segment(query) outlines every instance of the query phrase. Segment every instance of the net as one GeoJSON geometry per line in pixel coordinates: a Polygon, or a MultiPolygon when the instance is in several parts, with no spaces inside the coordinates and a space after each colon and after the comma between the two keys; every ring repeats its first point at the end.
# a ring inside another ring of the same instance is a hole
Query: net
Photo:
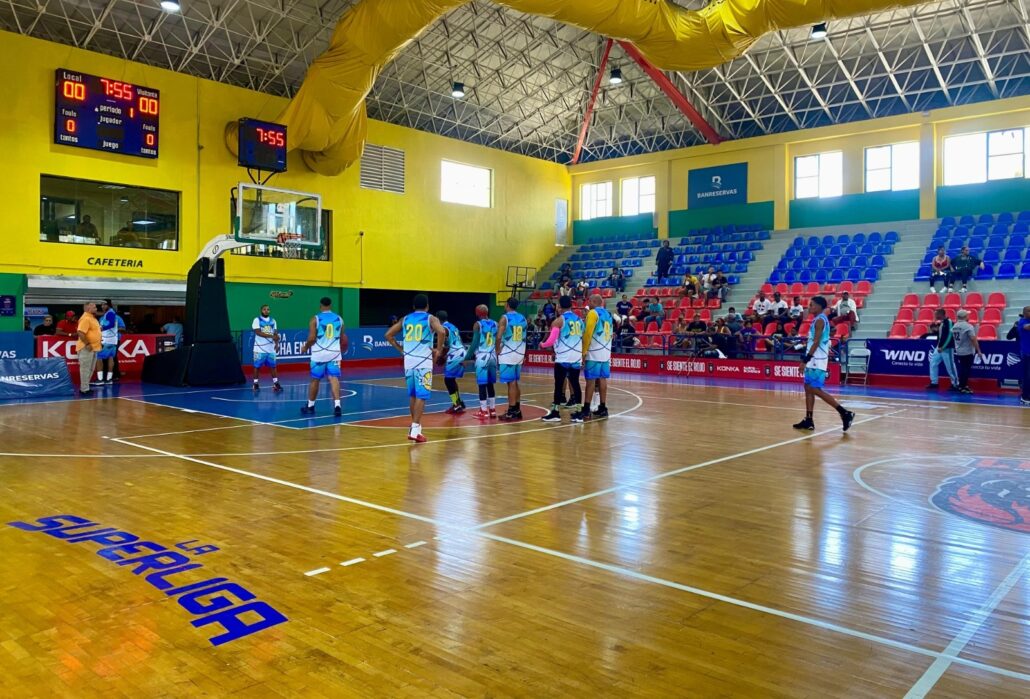
{"type": "Polygon", "coordinates": [[[276,237],[276,243],[279,247],[283,258],[288,259],[299,259],[303,257],[303,246],[302,242],[303,238],[301,234],[281,232],[276,237]]]}

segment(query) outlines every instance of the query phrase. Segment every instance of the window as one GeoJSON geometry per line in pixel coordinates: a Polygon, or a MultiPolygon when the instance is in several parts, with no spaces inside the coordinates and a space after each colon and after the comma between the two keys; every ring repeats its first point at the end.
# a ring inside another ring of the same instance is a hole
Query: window
{"type": "Polygon", "coordinates": [[[492,170],[444,160],[441,166],[441,201],[485,208],[489,208],[492,203],[492,170]]]}
{"type": "Polygon", "coordinates": [[[865,152],[866,169],[865,192],[912,190],[919,188],[919,142],[909,142],[879,147],[867,148],[865,152]]]}
{"type": "MultiPolygon", "coordinates": [[[[332,210],[322,209],[322,231],[321,246],[304,246],[299,249],[299,256],[289,258],[296,259],[318,261],[331,261],[330,255],[332,235],[332,210]]],[[[281,246],[273,244],[254,244],[232,250],[231,255],[282,258],[288,257],[281,246]]],[[[310,209],[309,221],[314,219],[314,209],[310,209]]]]}
{"type": "Polygon", "coordinates": [[[822,198],[840,196],[843,192],[843,163],[842,152],[837,151],[795,158],[795,198],[822,198]]]}
{"type": "Polygon", "coordinates": [[[1026,177],[1028,169],[1027,159],[1030,152],[1030,128],[1020,128],[985,133],[967,134],[946,138],[944,142],[944,185],[981,183],[991,180],[1009,179],[1026,177]]]}
{"type": "Polygon", "coordinates": [[[372,144],[366,144],[360,162],[360,188],[404,194],[405,190],[405,151],[372,144]]]}
{"type": "Polygon", "coordinates": [[[622,194],[620,214],[624,216],[651,213],[655,212],[655,176],[632,178],[622,180],[622,194]]]}
{"type": "Polygon", "coordinates": [[[40,241],[161,250],[178,250],[179,192],[101,182],[42,175],[40,179],[40,241]]]}
{"type": "Polygon", "coordinates": [[[583,185],[581,189],[581,220],[587,220],[600,217],[607,217],[612,215],[612,184],[610,181],[583,185]]]}

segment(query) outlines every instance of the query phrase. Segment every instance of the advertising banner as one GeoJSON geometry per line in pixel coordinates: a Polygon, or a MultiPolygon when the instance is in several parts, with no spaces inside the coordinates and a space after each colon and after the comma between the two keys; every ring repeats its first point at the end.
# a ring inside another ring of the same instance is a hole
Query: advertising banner
{"type": "MultiPolygon", "coordinates": [[[[119,342],[118,359],[118,366],[123,379],[138,380],[142,372],[144,358],[155,353],[167,345],[174,346],[174,337],[166,335],[122,335],[119,342]]],[[[75,380],[78,381],[78,366],[76,340],[52,336],[36,337],[36,356],[45,359],[64,359],[75,380]]]]}
{"type": "Polygon", "coordinates": [[[748,167],[747,163],[732,164],[692,170],[688,174],[688,209],[716,206],[742,204],[747,204],[747,183],[748,167]]]}
{"type": "Polygon", "coordinates": [[[34,352],[33,337],[31,333],[26,331],[19,331],[17,332],[0,332],[0,359],[30,359],[34,357],[34,352]]]}
{"type": "MultiPolygon", "coordinates": [[[[394,359],[401,357],[385,340],[386,327],[360,327],[356,328],[344,328],[349,341],[349,346],[343,360],[394,359]]],[[[307,339],[309,331],[305,329],[279,329],[280,342],[277,361],[285,363],[306,362],[310,361],[310,352],[303,352],[303,346],[307,339]]],[[[254,331],[246,331],[241,335],[243,365],[248,365],[253,359],[254,331]]]]}
{"type": "MultiPolygon", "coordinates": [[[[869,373],[874,374],[921,376],[928,376],[930,356],[935,349],[935,341],[925,340],[906,340],[872,339],[866,341],[870,356],[869,373]]],[[[1020,360],[1018,343],[1011,341],[980,341],[980,346],[984,354],[984,359],[977,358],[974,363],[970,379],[1020,380],[1020,360]]]]}
{"type": "Polygon", "coordinates": [[[27,359],[0,359],[0,399],[15,399],[34,398],[57,395],[72,395],[73,385],[66,363],[60,359],[27,359]]]}

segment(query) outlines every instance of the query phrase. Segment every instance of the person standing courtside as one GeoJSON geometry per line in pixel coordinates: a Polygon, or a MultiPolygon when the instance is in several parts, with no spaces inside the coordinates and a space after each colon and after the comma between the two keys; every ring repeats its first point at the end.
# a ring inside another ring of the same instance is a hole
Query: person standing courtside
{"type": "Polygon", "coordinates": [[[94,315],[96,311],[96,305],[92,302],[84,304],[83,313],[78,322],[77,331],[78,340],[77,347],[80,376],[80,395],[91,395],[90,380],[96,361],[96,354],[101,348],[101,330],[99,324],[94,315]]]}
{"type": "Polygon", "coordinates": [[[429,302],[426,294],[417,294],[413,300],[413,311],[394,324],[386,333],[385,339],[403,355],[405,379],[409,397],[409,410],[412,421],[407,439],[422,444],[427,441],[421,430],[421,421],[426,401],[431,395],[434,363],[441,358],[446,349],[447,333],[436,317],[428,313],[429,302]],[[394,338],[403,330],[403,346],[394,338]],[[437,340],[437,350],[433,350],[434,336],[437,340]]]}
{"type": "Polygon", "coordinates": [[[1030,306],[1024,306],[1022,313],[1022,317],[1018,319],[1015,325],[1015,329],[1018,335],[1019,350],[1021,358],[1022,375],[1021,392],[1021,405],[1030,406],[1030,306]]]}
{"type": "MultiPolygon", "coordinates": [[[[489,310],[486,305],[480,305],[476,307],[477,320],[473,326],[473,337],[466,356],[466,360],[475,358],[476,377],[479,394],[480,409],[475,416],[479,420],[497,419],[495,384],[497,380],[497,366],[496,343],[498,327],[497,322],[489,318],[489,310]]],[[[571,299],[563,297],[570,305],[571,299]]]]}
{"type": "Polygon", "coordinates": [[[930,390],[938,389],[939,373],[939,367],[942,362],[952,383],[950,390],[958,392],[959,381],[954,361],[954,347],[953,322],[948,318],[945,309],[940,308],[935,311],[935,317],[938,328],[936,345],[930,355],[929,366],[930,382],[926,388],[930,390]]]}
{"type": "Polygon", "coordinates": [[[595,293],[589,298],[590,310],[587,314],[582,350],[585,382],[584,406],[579,413],[580,420],[573,415],[574,422],[597,418],[608,418],[607,404],[607,384],[610,377],[610,365],[612,341],[614,333],[614,320],[605,307],[603,298],[595,293]],[[592,414],[590,409],[596,382],[600,400],[597,408],[592,414]]]}
{"type": "Polygon", "coordinates": [[[498,375],[500,383],[507,385],[508,410],[499,419],[508,421],[519,420],[523,417],[520,404],[521,392],[519,384],[522,365],[525,359],[527,322],[525,317],[517,311],[519,300],[513,297],[507,300],[505,311],[498,323],[497,348],[499,370],[498,375]]]}
{"type": "Polygon", "coordinates": [[[309,386],[307,405],[301,408],[301,414],[310,415],[315,414],[315,405],[322,378],[328,378],[334,403],[334,415],[338,417],[343,414],[340,399],[340,360],[347,347],[347,339],[344,333],[342,318],[332,310],[331,298],[323,297],[320,301],[320,312],[312,318],[309,324],[309,336],[303,347],[303,352],[311,351],[310,370],[311,379],[309,386]]]}
{"type": "Polygon", "coordinates": [[[555,347],[554,378],[554,395],[551,410],[541,419],[546,422],[561,422],[559,409],[564,398],[564,384],[568,379],[572,396],[566,406],[575,410],[572,418],[574,422],[582,422],[581,408],[582,404],[582,395],[579,380],[582,358],[582,339],[584,328],[584,321],[571,311],[571,300],[564,296],[559,302],[562,312],[553,322],[549,337],[541,344],[542,348],[555,347]]]}
{"type": "Polygon", "coordinates": [[[984,358],[976,334],[975,328],[968,322],[969,312],[965,309],[957,311],[957,321],[952,328],[955,340],[955,358],[957,366],[958,380],[958,390],[968,395],[974,393],[968,384],[974,362],[977,357],[984,358]]]}
{"type": "Polygon", "coordinates": [[[444,412],[451,414],[461,414],[466,410],[466,406],[461,398],[460,390],[457,380],[464,376],[464,364],[466,349],[462,341],[459,329],[453,324],[449,322],[449,317],[447,311],[439,310],[436,315],[447,334],[447,351],[444,383],[453,405],[444,412]]]}
{"type": "Polygon", "coordinates": [[[97,370],[97,379],[94,385],[104,385],[113,383],[115,355],[118,349],[118,325],[117,316],[110,299],[101,301],[101,310],[102,314],[99,320],[99,324],[101,332],[101,349],[97,356],[98,363],[97,370]]]}
{"type": "Polygon", "coordinates": [[[254,333],[253,364],[253,391],[258,392],[260,388],[259,381],[260,369],[268,366],[272,379],[274,392],[278,393],[283,390],[277,376],[277,354],[280,338],[275,319],[270,316],[270,307],[266,304],[261,307],[259,316],[255,317],[252,323],[252,329],[254,333]]]}
{"type": "Polygon", "coordinates": [[[806,417],[801,421],[793,425],[794,429],[814,431],[815,426],[813,417],[815,398],[818,397],[837,411],[841,418],[844,432],[848,431],[856,415],[842,406],[829,394],[824,390],[825,382],[829,374],[828,368],[831,337],[829,320],[826,315],[827,300],[822,296],[814,296],[809,303],[809,313],[813,318],[810,328],[805,353],[801,359],[801,366],[804,376],[804,384],[806,403],[806,417]]]}

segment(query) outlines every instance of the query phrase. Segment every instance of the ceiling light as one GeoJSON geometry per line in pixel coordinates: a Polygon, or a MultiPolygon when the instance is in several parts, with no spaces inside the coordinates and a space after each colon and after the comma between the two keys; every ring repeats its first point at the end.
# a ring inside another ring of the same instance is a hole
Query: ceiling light
{"type": "Polygon", "coordinates": [[[827,25],[825,22],[821,22],[812,26],[810,37],[814,40],[824,39],[827,35],[827,25]]]}
{"type": "Polygon", "coordinates": [[[623,80],[621,70],[617,67],[612,67],[610,74],[609,84],[614,85],[622,84],[623,80]]]}
{"type": "Polygon", "coordinates": [[[180,3],[173,0],[161,0],[160,7],[167,12],[172,13],[176,13],[180,11],[180,3]]]}
{"type": "Polygon", "coordinates": [[[452,91],[451,93],[452,97],[459,99],[465,97],[465,87],[463,83],[459,82],[454,82],[452,86],[452,91]]]}

